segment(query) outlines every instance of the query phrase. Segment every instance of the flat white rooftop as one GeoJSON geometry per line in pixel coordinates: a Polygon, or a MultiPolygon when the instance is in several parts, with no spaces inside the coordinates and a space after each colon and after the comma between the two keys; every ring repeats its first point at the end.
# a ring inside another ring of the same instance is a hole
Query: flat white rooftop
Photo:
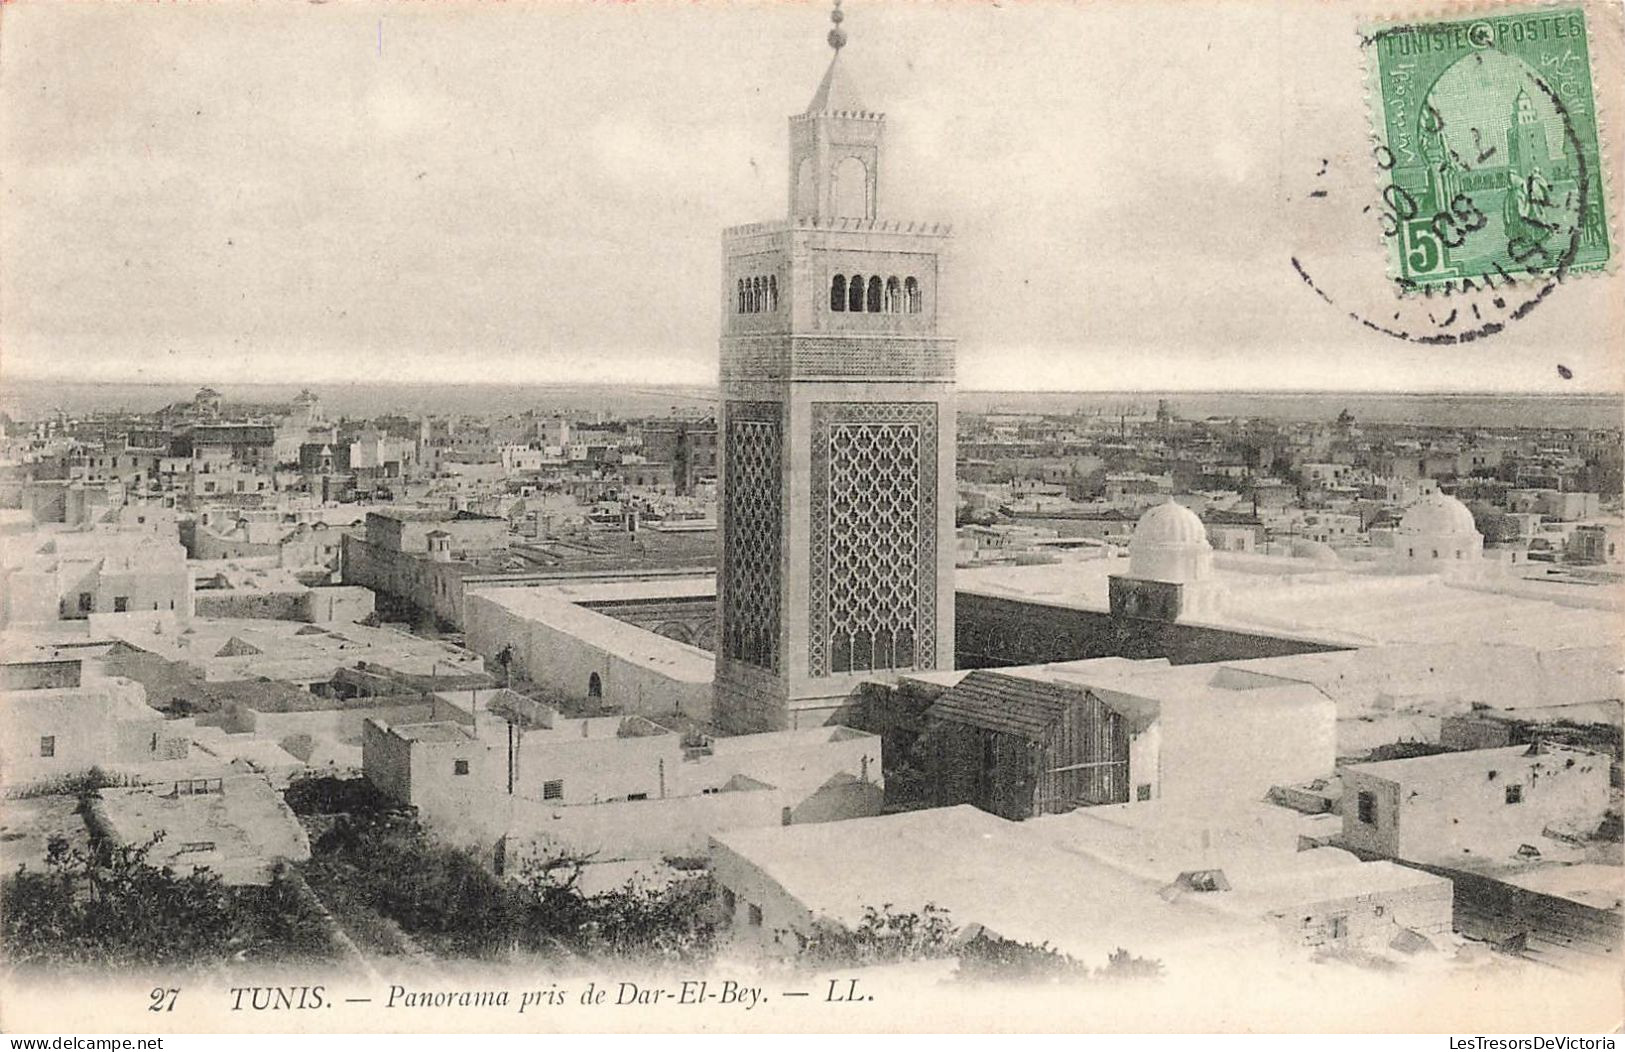
{"type": "Polygon", "coordinates": [[[1084,856],[1063,851],[1009,822],[967,805],[838,822],[724,831],[712,839],[765,874],[812,912],[849,926],[861,922],[866,906],[914,913],[929,903],[948,910],[952,922],[964,929],[976,923],[1003,937],[1036,944],[1046,942],[1097,967],[1118,947],[1141,956],[1162,956],[1172,948],[1230,948],[1262,935],[1261,926],[1200,904],[1190,897],[1171,903],[1158,896],[1160,886],[1084,856]]]}
{"type": "MultiPolygon", "coordinates": [[[[642,601],[666,599],[697,599],[714,598],[716,593],[715,574],[697,574],[681,576],[653,576],[643,579],[575,581],[552,583],[540,590],[550,592],[563,599],[580,604],[642,601]]],[[[497,589],[485,589],[480,594],[487,594],[497,589]]]]}
{"type": "Polygon", "coordinates": [[[542,624],[617,658],[646,667],[672,679],[690,683],[709,683],[714,679],[715,659],[711,653],[586,608],[546,587],[542,588],[495,588],[478,590],[469,594],[468,602],[488,601],[517,618],[542,624]]]}

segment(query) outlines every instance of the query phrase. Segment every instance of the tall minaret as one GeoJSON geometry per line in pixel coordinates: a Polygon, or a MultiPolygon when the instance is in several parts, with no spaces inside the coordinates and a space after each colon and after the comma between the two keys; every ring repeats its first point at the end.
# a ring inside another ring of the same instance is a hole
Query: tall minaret
{"type": "Polygon", "coordinates": [[[834,2],[830,65],[805,112],[790,118],[789,218],[725,230],[721,386],[722,557],[718,585],[720,625],[716,682],[716,722],[735,732],[835,723],[862,682],[893,678],[900,670],[952,668],[955,481],[954,343],[938,329],[948,226],[879,218],[884,117],[861,103],[841,59],[847,39],[839,0],[834,2]]]}
{"type": "Polygon", "coordinates": [[[1508,166],[1517,175],[1525,178],[1535,171],[1550,168],[1550,157],[1548,143],[1540,115],[1526,90],[1520,89],[1514,103],[1508,130],[1508,166]]]}

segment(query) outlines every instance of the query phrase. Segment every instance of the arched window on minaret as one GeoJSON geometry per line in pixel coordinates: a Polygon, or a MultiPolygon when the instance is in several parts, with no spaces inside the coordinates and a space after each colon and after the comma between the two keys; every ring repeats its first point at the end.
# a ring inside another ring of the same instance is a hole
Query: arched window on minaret
{"type": "Polygon", "coordinates": [[[844,312],[846,308],[847,294],[847,283],[844,275],[837,274],[832,277],[830,292],[830,309],[835,312],[844,312]]]}
{"type": "Polygon", "coordinates": [[[844,673],[852,670],[852,647],[850,635],[843,629],[838,629],[832,636],[830,661],[832,671],[838,673],[844,673]]]}
{"type": "Polygon", "coordinates": [[[907,313],[920,313],[922,309],[922,299],[919,284],[915,277],[909,276],[904,284],[907,313]]]}
{"type": "Polygon", "coordinates": [[[875,669],[890,669],[898,667],[895,656],[893,635],[890,629],[882,627],[876,630],[874,638],[874,651],[875,655],[874,664],[875,669]]]}
{"type": "Polygon", "coordinates": [[[871,671],[875,668],[874,655],[874,641],[872,632],[868,629],[860,628],[852,633],[851,656],[851,671],[871,671]]]}
{"type": "Polygon", "coordinates": [[[886,313],[897,313],[903,310],[901,285],[897,276],[892,276],[887,279],[885,290],[885,300],[884,305],[886,313]]]}
{"type": "Polygon", "coordinates": [[[862,312],[864,308],[864,280],[862,276],[854,273],[849,280],[848,289],[848,309],[852,312],[862,312]]]}
{"type": "Polygon", "coordinates": [[[867,310],[872,313],[880,313],[883,309],[883,286],[882,279],[878,276],[873,276],[869,278],[867,289],[867,310]]]}
{"type": "Polygon", "coordinates": [[[778,309],[778,291],[776,275],[770,275],[768,279],[768,310],[775,313],[778,309]]]}
{"type": "Polygon", "coordinates": [[[840,161],[834,172],[833,201],[834,215],[839,218],[869,219],[868,169],[861,159],[849,156],[840,161]]]}
{"type": "Polygon", "coordinates": [[[745,280],[742,278],[737,281],[737,313],[742,314],[746,312],[746,303],[745,280]]]}

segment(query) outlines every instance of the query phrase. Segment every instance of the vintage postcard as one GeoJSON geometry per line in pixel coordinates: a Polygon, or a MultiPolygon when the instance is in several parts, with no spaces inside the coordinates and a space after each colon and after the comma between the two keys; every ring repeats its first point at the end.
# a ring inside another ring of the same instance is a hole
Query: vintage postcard
{"type": "Polygon", "coordinates": [[[747,1032],[1613,1033],[1622,1023],[1621,639],[1625,620],[1625,279],[1620,276],[1625,10],[1609,2],[936,2],[127,2],[0,2],[0,1027],[12,1034],[747,1032]]]}

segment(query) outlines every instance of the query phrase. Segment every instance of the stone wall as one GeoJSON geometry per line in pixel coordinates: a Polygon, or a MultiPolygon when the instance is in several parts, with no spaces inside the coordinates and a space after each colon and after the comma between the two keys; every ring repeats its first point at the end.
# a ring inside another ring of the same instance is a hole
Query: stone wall
{"type": "Polygon", "coordinates": [[[1184,624],[1114,617],[1103,612],[959,592],[956,603],[956,668],[968,669],[1048,663],[1114,656],[1136,659],[1166,658],[1173,664],[1206,663],[1345,649],[1341,647],[1184,624]]]}

